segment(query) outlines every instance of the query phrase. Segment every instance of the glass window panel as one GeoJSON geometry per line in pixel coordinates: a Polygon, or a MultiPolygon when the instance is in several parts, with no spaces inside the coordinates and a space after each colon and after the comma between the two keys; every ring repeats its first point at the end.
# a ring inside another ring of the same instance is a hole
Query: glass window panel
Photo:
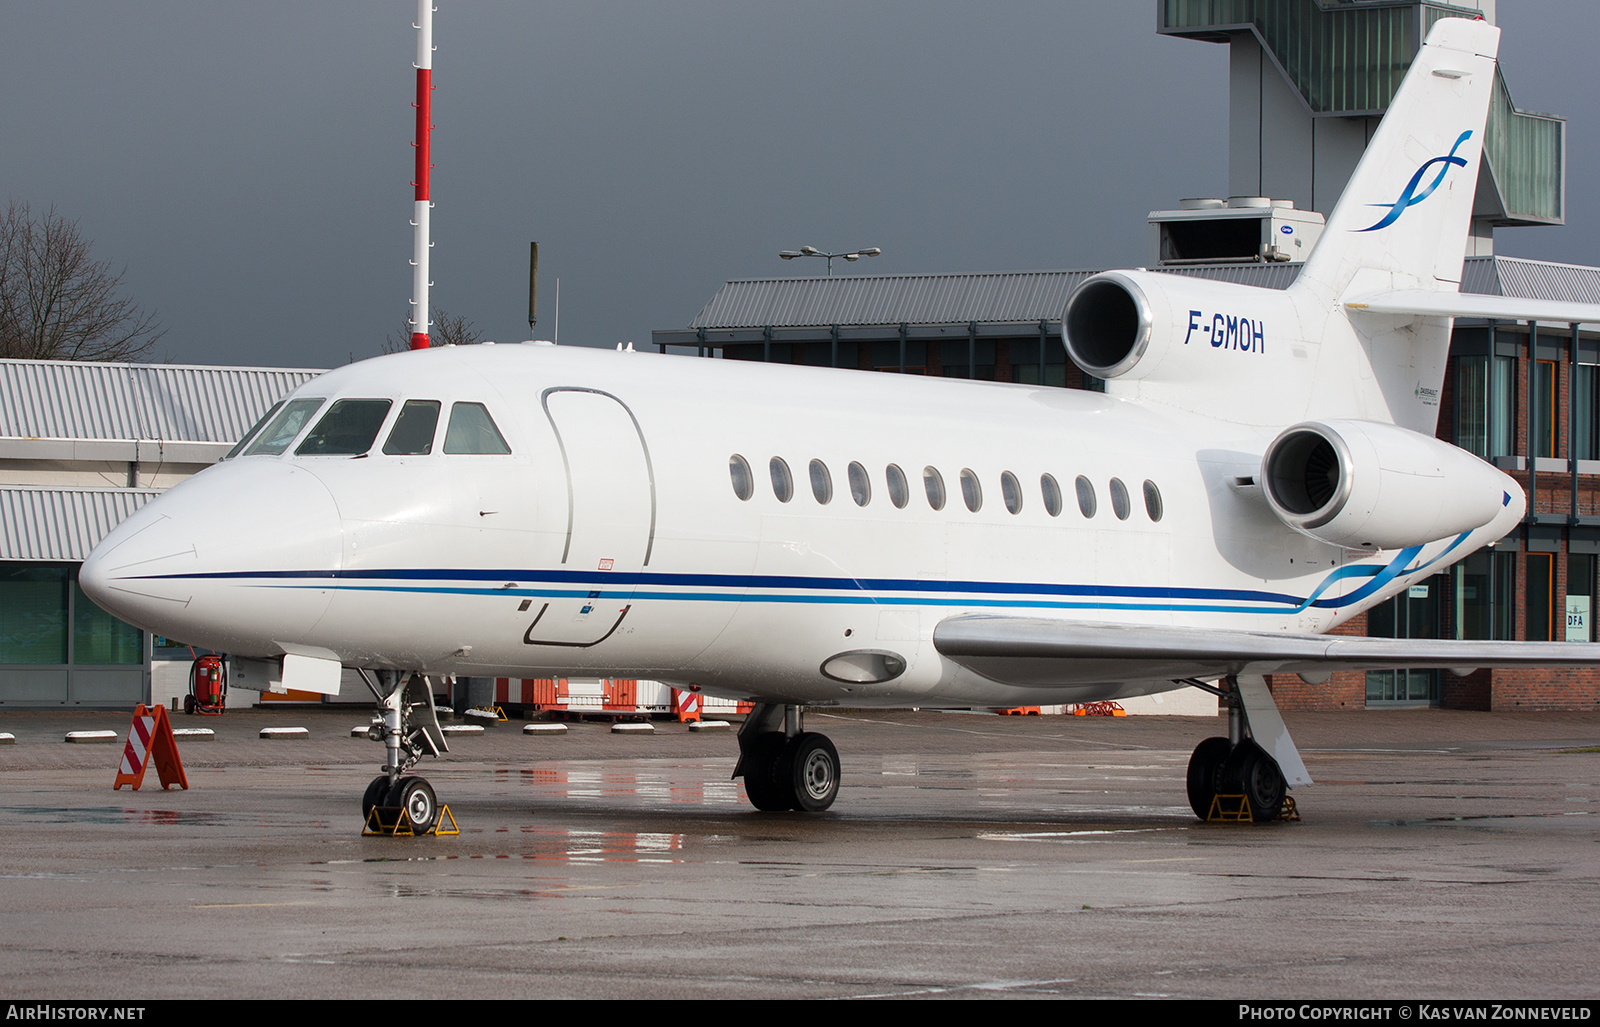
{"type": "Polygon", "coordinates": [[[68,573],[65,567],[14,565],[0,565],[0,631],[0,664],[65,664],[67,660],[67,595],[68,573]]]}
{"type": "Polygon", "coordinates": [[[289,401],[275,419],[255,439],[243,452],[244,456],[282,454],[326,400],[322,398],[306,398],[289,401]]]}
{"type": "Polygon", "coordinates": [[[864,507],[871,501],[871,488],[869,478],[864,466],[857,462],[852,462],[848,468],[848,478],[853,501],[860,507],[864,507]]]}
{"type": "Polygon", "coordinates": [[[1109,489],[1115,516],[1120,520],[1127,520],[1131,513],[1131,506],[1127,490],[1123,482],[1119,479],[1114,477],[1109,481],[1109,489]]]}
{"type": "Polygon", "coordinates": [[[737,498],[744,502],[752,498],[754,489],[753,475],[747,461],[740,454],[735,454],[730,457],[729,467],[732,486],[737,498]]]}
{"type": "Polygon", "coordinates": [[[408,400],[404,404],[382,449],[385,455],[426,455],[431,453],[441,407],[440,401],[424,400],[408,400]]]}
{"type": "Polygon", "coordinates": [[[1587,460],[1600,459],[1600,425],[1597,421],[1597,413],[1600,382],[1600,369],[1593,365],[1577,365],[1576,372],[1572,435],[1573,454],[1576,459],[1587,460]]]}
{"type": "Polygon", "coordinates": [[[1525,613],[1525,639],[1529,641],[1551,641],[1554,636],[1554,588],[1553,555],[1548,553],[1528,553],[1526,557],[1526,573],[1527,587],[1525,613]]]}
{"type": "Polygon", "coordinates": [[[392,404],[391,400],[345,399],[334,403],[296,450],[296,455],[356,456],[367,453],[371,448],[392,404]]]}
{"type": "Polygon", "coordinates": [[[781,457],[773,457],[769,464],[769,469],[774,495],[780,502],[787,503],[793,498],[793,482],[791,473],[786,462],[781,457]]]}
{"type": "Polygon", "coordinates": [[[1554,361],[1536,361],[1535,390],[1536,423],[1534,438],[1536,450],[1535,457],[1552,457],[1556,455],[1555,450],[1556,413],[1557,409],[1555,388],[1557,378],[1554,361]]]}
{"type": "Polygon", "coordinates": [[[831,480],[831,475],[824,463],[818,459],[812,459],[809,465],[809,477],[814,497],[819,504],[826,505],[831,502],[833,491],[831,480]]]}
{"type": "Polygon", "coordinates": [[[1097,498],[1091,482],[1084,476],[1078,476],[1075,481],[1075,488],[1080,511],[1085,518],[1093,518],[1097,510],[1097,498]]]}
{"type": "Polygon", "coordinates": [[[1059,516],[1062,509],[1062,494],[1058,483],[1051,474],[1042,474],[1040,482],[1043,500],[1047,511],[1051,517],[1059,516]]]}
{"type": "Polygon", "coordinates": [[[1592,554],[1569,554],[1565,610],[1565,630],[1563,640],[1588,642],[1594,640],[1594,603],[1596,572],[1596,557],[1592,554]]]}
{"type": "Polygon", "coordinates": [[[474,402],[458,402],[453,404],[444,444],[444,453],[449,454],[474,455],[501,455],[510,453],[509,447],[483,404],[474,402]]]}
{"type": "Polygon", "coordinates": [[[909,494],[908,483],[904,473],[896,464],[888,464],[885,470],[886,483],[889,491],[891,501],[897,509],[903,509],[909,501],[909,494]]]}
{"type": "Polygon", "coordinates": [[[945,489],[941,474],[933,466],[927,466],[924,470],[923,477],[926,495],[930,506],[935,511],[942,510],[946,500],[945,489]]]}
{"type": "Polygon", "coordinates": [[[77,664],[106,665],[142,665],[144,658],[144,639],[143,632],[103,611],[90,600],[74,582],[73,587],[73,622],[72,663],[77,664]]]}
{"type": "Polygon", "coordinates": [[[223,459],[229,459],[239,454],[247,444],[277,412],[283,405],[281,400],[272,406],[240,439],[230,450],[223,459]]]}
{"type": "Polygon", "coordinates": [[[981,486],[976,475],[972,470],[964,468],[959,474],[963,500],[970,512],[978,512],[982,505],[982,497],[981,486]]]}
{"type": "Polygon", "coordinates": [[[1159,522],[1165,514],[1161,495],[1158,488],[1153,481],[1147,480],[1143,484],[1143,490],[1147,514],[1152,522],[1159,522]]]}
{"type": "Polygon", "coordinates": [[[1023,501],[1022,492],[1018,479],[1010,471],[1002,472],[1001,480],[1003,499],[1007,510],[1013,514],[1019,513],[1022,508],[1023,501]]]}

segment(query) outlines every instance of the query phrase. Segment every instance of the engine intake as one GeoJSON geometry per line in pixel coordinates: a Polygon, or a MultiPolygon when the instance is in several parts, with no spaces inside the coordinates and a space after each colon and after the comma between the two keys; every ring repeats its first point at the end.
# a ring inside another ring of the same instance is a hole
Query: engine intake
{"type": "Polygon", "coordinates": [[[1071,359],[1082,369],[1100,378],[1114,378],[1131,369],[1144,355],[1150,343],[1153,330],[1153,317],[1148,299],[1136,283],[1125,275],[1108,272],[1089,279],[1072,294],[1063,316],[1065,342],[1071,359]]]}
{"type": "Polygon", "coordinates": [[[1392,549],[1422,544],[1486,526],[1521,493],[1511,479],[1482,460],[1450,444],[1392,424],[1354,420],[1299,423],[1280,434],[1264,451],[1260,478],[1267,499],[1275,514],[1287,525],[1314,538],[1347,548],[1392,549]]]}

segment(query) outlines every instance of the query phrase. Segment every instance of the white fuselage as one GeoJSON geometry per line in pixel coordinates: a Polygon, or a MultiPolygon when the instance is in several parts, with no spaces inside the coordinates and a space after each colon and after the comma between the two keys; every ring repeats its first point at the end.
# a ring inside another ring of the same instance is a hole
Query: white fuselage
{"type": "Polygon", "coordinates": [[[1273,429],[1065,389],[532,345],[499,345],[402,353],[333,371],[304,386],[295,396],[394,400],[370,453],[354,456],[238,456],[197,476],[136,512],[97,549],[82,578],[96,600],[126,620],[184,641],[254,658],[293,653],[364,667],[523,677],[591,675],[656,678],[731,696],[797,703],[1002,706],[1087,700],[1163,690],[1172,683],[1063,679],[1048,688],[1009,687],[964,670],[934,651],[933,628],[951,615],[1004,611],[1096,622],[1320,633],[1510,530],[1522,513],[1520,500],[1476,532],[1401,552],[1358,553],[1293,532],[1274,516],[1253,481],[1273,429]],[[386,457],[381,449],[405,399],[484,403],[510,448],[510,454],[446,454],[444,420],[428,455],[386,457]],[[794,494],[781,502],[770,469],[774,457],[786,462],[794,494]],[[825,467],[833,496],[824,504],[813,493],[812,461],[825,467]],[[934,510],[925,491],[925,468],[942,478],[945,504],[934,510]],[[897,507],[886,468],[902,470],[908,493],[897,507]],[[737,495],[734,457],[749,467],[749,499],[737,495]],[[1080,512],[1076,480],[1093,487],[1094,516],[1080,512]],[[1047,510],[1042,475],[1059,485],[1060,513],[1047,510]],[[982,489],[976,511],[964,500],[963,471],[982,489]]]}

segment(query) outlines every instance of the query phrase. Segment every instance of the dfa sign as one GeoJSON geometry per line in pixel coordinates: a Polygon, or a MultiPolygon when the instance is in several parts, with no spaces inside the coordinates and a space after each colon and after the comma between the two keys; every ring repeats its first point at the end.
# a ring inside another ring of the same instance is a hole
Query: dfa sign
{"type": "Polygon", "coordinates": [[[1565,641],[1573,641],[1586,642],[1590,640],[1590,633],[1588,625],[1590,614],[1591,597],[1584,595],[1570,595],[1566,595],[1566,616],[1565,641]]]}

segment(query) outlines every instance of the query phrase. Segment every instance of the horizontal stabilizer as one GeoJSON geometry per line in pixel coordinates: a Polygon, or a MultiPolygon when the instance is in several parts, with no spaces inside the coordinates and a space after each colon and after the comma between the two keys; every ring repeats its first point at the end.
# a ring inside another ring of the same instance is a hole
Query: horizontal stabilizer
{"type": "Polygon", "coordinates": [[[1050,618],[967,615],[944,620],[934,631],[934,646],[945,657],[992,680],[1025,687],[1214,677],[1243,674],[1322,673],[1332,670],[1449,669],[1462,672],[1485,667],[1600,666],[1600,644],[1379,638],[1080,623],[1050,618]]]}
{"type": "Polygon", "coordinates": [[[1381,314],[1462,317],[1567,323],[1600,323],[1600,304],[1427,290],[1394,290],[1356,296],[1345,301],[1347,309],[1381,314]]]}

